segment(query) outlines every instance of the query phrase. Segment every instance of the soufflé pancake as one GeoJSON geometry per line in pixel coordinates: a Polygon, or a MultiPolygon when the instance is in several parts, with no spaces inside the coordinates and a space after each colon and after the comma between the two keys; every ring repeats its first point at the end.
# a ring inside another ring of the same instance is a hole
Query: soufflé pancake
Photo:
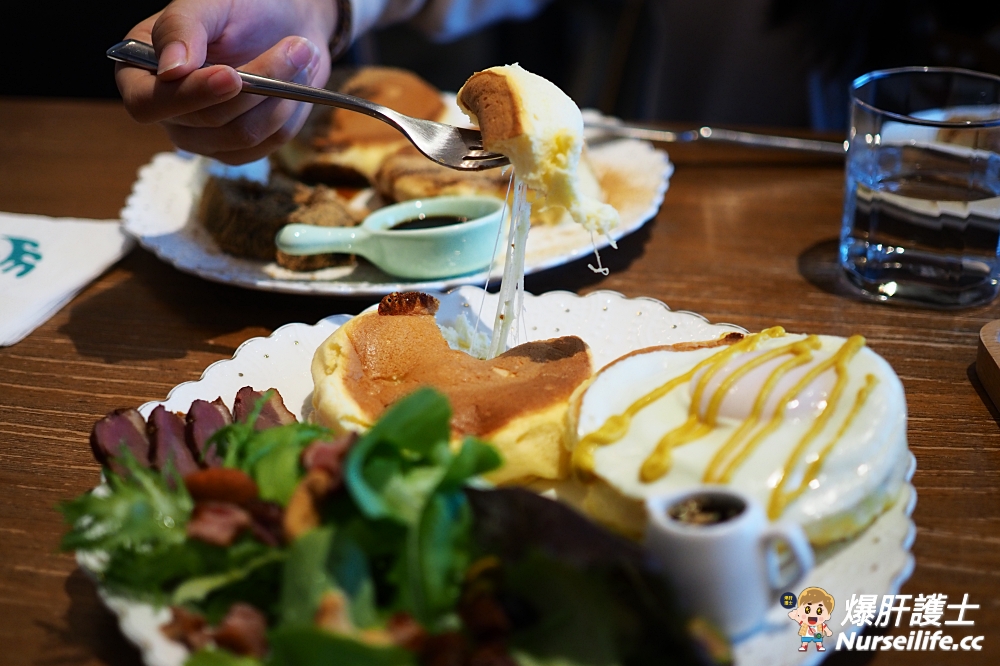
{"type": "Polygon", "coordinates": [[[566,412],[571,394],[592,374],[591,355],[587,345],[578,337],[570,336],[522,344],[490,360],[481,360],[449,347],[436,322],[437,299],[425,294],[412,292],[385,296],[376,311],[365,312],[340,327],[317,350],[312,361],[313,404],[317,420],[326,425],[362,431],[371,426],[390,405],[421,386],[432,386],[448,396],[453,410],[452,423],[454,437],[473,435],[489,441],[499,448],[505,464],[487,478],[497,483],[564,478],[568,473],[568,452],[564,444],[566,412]]]}
{"type": "Polygon", "coordinates": [[[551,82],[516,65],[492,68],[473,74],[459,91],[457,100],[460,107],[481,130],[484,148],[508,156],[514,168],[515,175],[542,198],[536,202],[541,208],[556,206],[566,209],[575,221],[589,231],[606,234],[619,225],[619,214],[613,207],[585,194],[581,182],[579,171],[584,144],[582,115],[575,102],[551,82]]]}
{"type": "Polygon", "coordinates": [[[643,498],[707,484],[729,484],[760,500],[771,520],[785,519],[800,524],[815,547],[854,537],[897,499],[911,461],[906,438],[906,405],[902,384],[888,363],[867,347],[862,337],[789,334],[777,326],[726,345],[700,348],[660,347],[637,351],[606,366],[572,399],[570,434],[573,445],[572,465],[579,475],[593,483],[601,500],[589,507],[609,512],[596,518],[618,523],[619,530],[632,531],[645,520],[640,512],[628,526],[628,501],[641,512],[643,498]],[[622,499],[612,512],[614,494],[622,499]]]}

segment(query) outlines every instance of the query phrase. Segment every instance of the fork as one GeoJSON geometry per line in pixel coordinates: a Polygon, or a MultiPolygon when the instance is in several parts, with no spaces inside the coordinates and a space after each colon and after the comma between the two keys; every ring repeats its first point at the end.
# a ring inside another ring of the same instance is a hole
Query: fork
{"type": "MultiPolygon", "coordinates": [[[[480,131],[457,127],[432,121],[410,117],[364,99],[340,93],[274,79],[236,70],[242,81],[242,92],[332,106],[358,112],[385,122],[403,134],[420,152],[433,161],[444,166],[461,170],[483,170],[509,165],[508,157],[484,150],[480,131]]],[[[158,64],[154,48],[149,44],[129,38],[113,46],[106,53],[110,59],[129,65],[156,72],[158,64]]]]}

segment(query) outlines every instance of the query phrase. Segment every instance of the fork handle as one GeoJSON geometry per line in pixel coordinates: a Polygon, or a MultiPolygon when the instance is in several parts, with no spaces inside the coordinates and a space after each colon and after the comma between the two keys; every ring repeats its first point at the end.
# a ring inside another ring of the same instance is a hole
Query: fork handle
{"type": "Polygon", "coordinates": [[[844,142],[836,142],[770,135],[716,128],[704,126],[696,130],[676,131],[662,130],[610,123],[594,122],[585,122],[585,128],[598,130],[611,135],[670,143],[683,143],[695,141],[719,141],[759,147],[794,150],[843,156],[846,150],[844,142]]]}
{"type": "MultiPolygon", "coordinates": [[[[387,108],[364,99],[340,93],[270,78],[236,70],[242,81],[242,92],[303,102],[324,104],[361,113],[385,122],[402,132],[404,130],[395,119],[395,112],[387,108]]],[[[107,50],[106,54],[110,59],[154,72],[158,70],[158,62],[153,45],[132,39],[128,39],[117,44],[107,50]]],[[[210,62],[201,67],[210,66],[210,62]]]]}

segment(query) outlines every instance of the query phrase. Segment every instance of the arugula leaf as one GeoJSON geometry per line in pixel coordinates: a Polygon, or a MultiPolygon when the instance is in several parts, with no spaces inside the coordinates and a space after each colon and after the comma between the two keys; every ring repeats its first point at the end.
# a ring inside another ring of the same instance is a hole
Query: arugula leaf
{"type": "Polygon", "coordinates": [[[411,394],[390,407],[382,417],[351,449],[345,465],[345,482],[358,507],[369,518],[392,517],[404,523],[413,523],[419,515],[419,510],[427,496],[437,485],[442,477],[442,470],[417,469],[410,477],[410,469],[429,464],[433,466],[448,455],[451,410],[445,396],[426,387],[411,394]]]}
{"type": "Polygon", "coordinates": [[[126,448],[118,460],[129,472],[123,476],[106,469],[107,486],[60,504],[59,509],[71,527],[60,543],[61,550],[103,551],[153,549],[172,546],[183,542],[186,537],[186,526],[193,508],[192,499],[172,468],[163,474],[144,468],[126,448]]]}
{"type": "Polygon", "coordinates": [[[434,493],[428,500],[419,524],[410,530],[406,543],[402,593],[404,601],[418,620],[433,629],[453,611],[461,593],[463,577],[470,561],[471,529],[472,514],[465,496],[459,491],[434,493]]]}
{"type": "Polygon", "coordinates": [[[387,578],[398,587],[398,605],[430,628],[437,627],[451,618],[460,593],[462,577],[469,560],[471,514],[462,487],[469,478],[501,465],[501,458],[493,447],[470,437],[453,453],[450,444],[450,409],[446,397],[431,389],[422,389],[399,401],[380,420],[350,451],[345,468],[346,484],[357,506],[368,519],[388,519],[407,527],[406,535],[387,578]]]}
{"type": "Polygon", "coordinates": [[[446,473],[442,479],[441,484],[441,489],[456,490],[472,477],[481,475],[498,468],[503,464],[503,460],[498,450],[492,445],[472,437],[466,437],[463,442],[457,454],[450,460],[446,473]]]}
{"type": "Polygon", "coordinates": [[[328,569],[336,583],[347,595],[350,600],[350,611],[353,624],[362,629],[374,626],[380,621],[376,600],[376,591],[367,556],[357,542],[344,532],[338,532],[335,536],[327,564],[328,569]]]}
{"type": "Polygon", "coordinates": [[[245,456],[241,468],[254,479],[258,486],[262,499],[276,502],[285,506],[304,473],[300,463],[301,452],[310,444],[319,439],[331,439],[334,435],[329,429],[311,424],[296,423],[272,428],[255,433],[246,441],[245,456]]]}
{"type": "Polygon", "coordinates": [[[318,664],[353,666],[417,666],[417,657],[413,652],[394,646],[371,645],[346,636],[338,635],[313,627],[281,627],[269,634],[271,652],[269,666],[314,666],[318,664]]]}
{"type": "Polygon", "coordinates": [[[376,603],[375,588],[365,552],[350,536],[331,527],[321,527],[306,533],[292,544],[283,574],[279,616],[283,625],[312,625],[322,597],[327,591],[338,589],[345,593],[350,603],[349,609],[354,627],[365,628],[375,626],[380,620],[376,603]]]}
{"type": "Polygon", "coordinates": [[[279,613],[282,623],[286,625],[312,625],[322,595],[333,586],[326,570],[326,564],[331,548],[334,531],[332,527],[321,527],[312,530],[301,536],[292,543],[283,571],[279,613]]]}
{"type": "Polygon", "coordinates": [[[240,566],[235,566],[222,572],[189,578],[182,583],[172,592],[172,604],[177,605],[202,601],[210,594],[235,583],[245,579],[256,570],[285,559],[285,553],[277,549],[271,549],[240,566]]]}
{"type": "Polygon", "coordinates": [[[300,461],[301,452],[311,443],[320,439],[332,439],[334,433],[329,429],[315,424],[295,423],[256,431],[253,425],[268,396],[265,392],[264,398],[259,399],[245,423],[232,423],[217,431],[208,441],[210,445],[214,443],[223,457],[225,467],[238,468],[250,475],[257,484],[262,499],[286,505],[303,474],[300,461]]]}

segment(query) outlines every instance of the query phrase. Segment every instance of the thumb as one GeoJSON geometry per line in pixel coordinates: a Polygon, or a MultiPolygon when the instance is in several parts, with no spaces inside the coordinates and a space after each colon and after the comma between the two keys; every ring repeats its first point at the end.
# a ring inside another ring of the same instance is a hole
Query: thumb
{"type": "Polygon", "coordinates": [[[161,80],[168,81],[179,79],[197,69],[205,63],[208,43],[223,31],[225,12],[222,5],[229,4],[223,0],[176,0],[168,5],[158,17],[151,31],[152,42],[158,56],[158,76],[161,80]]]}

